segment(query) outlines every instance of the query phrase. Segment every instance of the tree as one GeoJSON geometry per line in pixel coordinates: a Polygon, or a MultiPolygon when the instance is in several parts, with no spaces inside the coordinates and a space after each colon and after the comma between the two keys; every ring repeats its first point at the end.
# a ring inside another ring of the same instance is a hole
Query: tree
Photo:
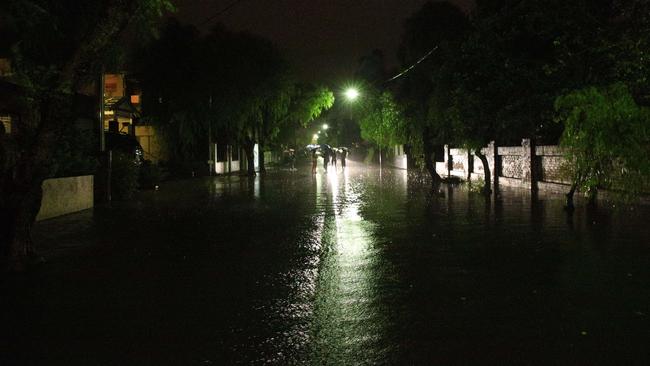
{"type": "Polygon", "coordinates": [[[459,65],[464,71],[460,73],[452,93],[454,125],[460,143],[474,152],[484,166],[486,181],[484,192],[490,192],[489,167],[480,149],[491,141],[501,144],[517,143],[521,138],[528,137],[535,143],[541,141],[556,142],[561,132],[561,125],[553,123],[553,104],[557,96],[586,85],[610,83],[614,80],[613,60],[608,56],[612,14],[609,0],[568,2],[557,0],[546,2],[531,0],[515,1],[481,1],[472,23],[473,29],[463,44],[459,65]]]}
{"type": "Polygon", "coordinates": [[[384,91],[379,94],[366,96],[360,109],[361,115],[359,121],[362,138],[375,144],[380,148],[386,148],[404,142],[403,133],[404,129],[403,120],[391,93],[388,91],[384,91]]]}
{"type": "Polygon", "coordinates": [[[560,97],[556,100],[555,106],[565,127],[561,142],[566,151],[566,157],[571,174],[572,186],[567,196],[567,208],[573,208],[573,195],[577,188],[587,192],[592,201],[598,188],[611,188],[621,190],[631,197],[635,197],[649,189],[650,171],[650,109],[638,105],[626,85],[621,82],[605,87],[590,87],[575,91],[560,97]]]}
{"type": "Polygon", "coordinates": [[[65,1],[31,1],[9,0],[2,3],[2,11],[10,21],[3,36],[11,38],[11,56],[15,82],[19,87],[19,96],[15,97],[15,105],[19,111],[20,117],[15,124],[11,135],[0,137],[1,180],[0,185],[0,240],[2,251],[8,259],[8,267],[15,270],[23,269],[29,258],[35,254],[31,237],[31,228],[40,207],[42,196],[42,182],[47,177],[53,145],[61,131],[71,119],[71,113],[74,93],[83,85],[98,75],[102,59],[119,38],[125,28],[135,19],[150,25],[149,20],[160,16],[163,11],[172,9],[168,0],[102,1],[88,1],[72,5],[65,1]]]}
{"type": "Polygon", "coordinates": [[[429,57],[405,74],[398,82],[396,97],[401,107],[405,119],[406,137],[411,150],[410,154],[418,164],[424,164],[434,183],[442,180],[435,170],[436,152],[444,144],[454,143],[448,110],[452,102],[450,98],[457,70],[457,60],[460,54],[461,44],[470,29],[468,17],[455,6],[447,2],[428,2],[404,22],[404,32],[398,54],[402,67],[406,69],[415,64],[425,55],[433,50],[429,57]]]}
{"type": "Polygon", "coordinates": [[[254,146],[258,143],[259,150],[258,161],[261,173],[265,171],[264,150],[275,142],[281,130],[297,120],[303,124],[331,106],[333,102],[333,95],[328,91],[319,89],[317,93],[302,87],[294,80],[289,66],[275,46],[266,39],[246,33],[231,32],[219,24],[207,36],[201,36],[194,27],[183,25],[172,19],[163,30],[161,38],[143,51],[138,63],[143,85],[143,106],[145,115],[162,132],[170,155],[181,164],[191,161],[200,160],[207,155],[208,141],[221,140],[230,145],[236,142],[242,145],[246,154],[249,175],[255,175],[254,146]]]}
{"type": "Polygon", "coordinates": [[[293,91],[290,106],[276,137],[274,143],[291,147],[295,149],[307,144],[311,141],[311,134],[305,130],[309,123],[313,121],[334,105],[334,93],[327,87],[301,83],[295,83],[293,91]]]}
{"type": "Polygon", "coordinates": [[[205,56],[201,50],[202,42],[199,32],[192,26],[183,25],[174,19],[170,19],[162,29],[158,38],[139,51],[133,67],[140,80],[143,89],[142,102],[144,119],[151,123],[162,137],[161,141],[172,166],[179,167],[191,162],[204,161],[207,155],[211,100],[208,79],[200,65],[205,56]]]}

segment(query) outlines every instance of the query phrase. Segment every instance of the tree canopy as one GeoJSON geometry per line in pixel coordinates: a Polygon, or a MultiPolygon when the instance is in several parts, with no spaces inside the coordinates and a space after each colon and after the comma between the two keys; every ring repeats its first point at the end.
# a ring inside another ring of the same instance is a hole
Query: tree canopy
{"type": "Polygon", "coordinates": [[[565,127],[561,142],[565,148],[569,170],[575,183],[586,192],[595,192],[597,188],[611,188],[622,191],[631,196],[637,195],[649,189],[650,173],[650,108],[638,106],[626,85],[620,82],[606,87],[588,87],[557,98],[555,106],[565,127]]]}
{"type": "Polygon", "coordinates": [[[650,47],[648,1],[600,0],[596,1],[480,0],[470,17],[447,3],[429,2],[406,21],[399,56],[404,69],[431,50],[435,51],[421,63],[397,80],[396,99],[406,121],[406,135],[416,154],[423,153],[429,171],[435,176],[431,155],[435,145],[446,143],[465,147],[475,152],[485,166],[487,162],[479,150],[493,140],[498,144],[518,144],[522,138],[530,138],[536,143],[557,144],[564,128],[563,123],[556,123],[556,98],[592,90],[606,90],[612,85],[623,82],[636,105],[650,104],[647,79],[650,47]]]}
{"type": "MultiPolygon", "coordinates": [[[[262,150],[282,142],[289,143],[294,141],[279,141],[291,134],[281,133],[284,128],[301,127],[333,105],[333,94],[325,88],[300,84],[293,75],[290,65],[274,45],[266,39],[243,32],[232,32],[219,25],[203,37],[191,26],[185,26],[172,19],[163,30],[160,38],[142,53],[139,63],[140,74],[143,84],[143,106],[146,117],[162,131],[170,157],[182,161],[201,161],[207,154],[208,139],[243,146],[251,156],[253,145],[258,143],[262,150]]],[[[262,171],[264,165],[260,159],[262,171]]]]}

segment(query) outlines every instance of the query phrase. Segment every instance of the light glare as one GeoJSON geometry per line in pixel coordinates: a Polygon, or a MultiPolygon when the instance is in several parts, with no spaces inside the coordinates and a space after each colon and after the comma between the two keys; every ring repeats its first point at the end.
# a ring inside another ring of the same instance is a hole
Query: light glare
{"type": "Polygon", "coordinates": [[[349,88],[344,92],[345,96],[348,100],[353,101],[357,99],[359,95],[359,93],[357,89],[353,88],[349,88]]]}

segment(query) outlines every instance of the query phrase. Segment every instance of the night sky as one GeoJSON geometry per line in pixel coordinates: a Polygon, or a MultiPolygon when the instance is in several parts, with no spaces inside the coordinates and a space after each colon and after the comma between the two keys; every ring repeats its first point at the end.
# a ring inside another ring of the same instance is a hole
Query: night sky
{"type": "MultiPolygon", "coordinates": [[[[395,55],[402,32],[402,24],[404,20],[428,1],[425,0],[242,0],[225,13],[208,24],[203,24],[206,20],[232,4],[234,0],[174,0],[178,10],[175,16],[186,22],[197,25],[203,30],[208,30],[214,23],[223,22],[230,30],[245,30],[265,37],[273,41],[294,65],[299,75],[307,80],[327,83],[332,86],[347,80],[351,77],[361,56],[376,48],[381,49],[385,54],[391,66],[396,66],[395,55]]],[[[472,0],[453,0],[463,8],[467,9],[472,0]]]]}

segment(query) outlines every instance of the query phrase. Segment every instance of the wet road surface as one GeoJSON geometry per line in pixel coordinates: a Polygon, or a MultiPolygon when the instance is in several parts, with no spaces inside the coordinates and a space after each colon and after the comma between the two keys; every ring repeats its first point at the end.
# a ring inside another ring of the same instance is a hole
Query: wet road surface
{"type": "Polygon", "coordinates": [[[402,171],[353,168],[344,173],[272,173],[263,178],[221,177],[166,183],[160,191],[141,192],[134,200],[38,223],[35,238],[49,262],[31,274],[2,278],[0,365],[183,365],[264,364],[282,365],[467,364],[646,364],[650,358],[650,210],[646,207],[601,207],[596,210],[578,209],[571,219],[562,211],[561,196],[540,196],[534,200],[525,190],[509,189],[490,201],[462,186],[446,187],[436,193],[402,171]]]}

